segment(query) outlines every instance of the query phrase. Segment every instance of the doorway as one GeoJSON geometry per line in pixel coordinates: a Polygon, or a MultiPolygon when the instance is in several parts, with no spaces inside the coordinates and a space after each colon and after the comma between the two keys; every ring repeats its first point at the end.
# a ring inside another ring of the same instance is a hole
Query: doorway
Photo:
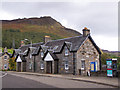
{"type": "Polygon", "coordinates": [[[17,65],[18,71],[19,72],[21,72],[21,62],[19,62],[17,63],[18,67],[17,65]]]}
{"type": "Polygon", "coordinates": [[[47,62],[46,69],[46,73],[51,74],[52,72],[52,61],[47,61],[46,64],[47,62]]]}

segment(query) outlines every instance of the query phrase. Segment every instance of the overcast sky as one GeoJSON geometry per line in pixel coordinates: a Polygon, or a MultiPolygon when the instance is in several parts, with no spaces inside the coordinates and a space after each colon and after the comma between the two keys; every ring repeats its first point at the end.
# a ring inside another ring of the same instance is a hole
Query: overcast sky
{"type": "Polygon", "coordinates": [[[10,20],[20,18],[38,17],[45,16],[50,16],[57,20],[59,22],[64,26],[68,28],[74,29],[81,33],[83,28],[86,27],[90,29],[91,35],[98,46],[102,49],[110,50],[113,51],[118,50],[118,3],[116,2],[2,2],[2,9],[0,9],[0,19],[5,20],[10,20]]]}

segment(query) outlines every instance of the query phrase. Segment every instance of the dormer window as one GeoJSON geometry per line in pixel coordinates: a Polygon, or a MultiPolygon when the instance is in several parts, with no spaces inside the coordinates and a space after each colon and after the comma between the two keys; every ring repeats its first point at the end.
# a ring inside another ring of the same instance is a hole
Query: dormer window
{"type": "Polygon", "coordinates": [[[30,53],[30,58],[32,58],[32,53],[30,53]]]}
{"type": "Polygon", "coordinates": [[[65,56],[69,55],[68,54],[68,50],[66,46],[65,48],[65,56]]]}
{"type": "Polygon", "coordinates": [[[41,57],[45,56],[44,55],[43,51],[41,51],[41,57]]]}
{"type": "Polygon", "coordinates": [[[4,60],[7,60],[7,56],[4,56],[4,60]]]}

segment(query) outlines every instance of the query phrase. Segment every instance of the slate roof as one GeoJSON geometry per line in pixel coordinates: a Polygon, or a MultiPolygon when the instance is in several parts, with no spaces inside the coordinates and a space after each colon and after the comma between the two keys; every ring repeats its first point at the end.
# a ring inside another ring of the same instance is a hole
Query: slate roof
{"type": "Polygon", "coordinates": [[[55,53],[60,52],[64,44],[66,44],[66,45],[69,49],[71,51],[77,51],[78,50],[80,46],[83,42],[88,36],[84,37],[81,35],[79,36],[77,36],[63,39],[55,40],[50,41],[45,44],[45,46],[48,46],[50,50],[51,48],[55,53]],[[53,48],[57,47],[56,48],[56,49],[53,48]]]}
{"type": "Polygon", "coordinates": [[[13,55],[12,53],[11,58],[18,55],[20,52],[21,54],[21,50],[19,49],[14,49],[13,51],[13,55]]]}
{"type": "Polygon", "coordinates": [[[2,52],[4,53],[0,53],[0,57],[4,55],[6,53],[2,52]]]}
{"type": "Polygon", "coordinates": [[[33,47],[38,47],[44,43],[42,42],[38,43],[34,43],[31,45],[32,44],[25,45],[19,48],[21,51],[22,52],[23,52],[28,49],[28,48],[32,46],[33,47]]]}
{"type": "Polygon", "coordinates": [[[97,51],[101,54],[101,52],[99,48],[94,41],[90,35],[90,34],[86,36],[84,36],[82,35],[68,38],[60,39],[56,40],[52,40],[46,43],[45,46],[46,46],[50,47],[48,49],[49,51],[53,51],[53,53],[60,53],[64,45],[66,45],[70,52],[74,52],[75,51],[76,52],[87,38],[89,38],[92,42],[95,47],[96,47],[97,51]]]}
{"type": "MultiPolygon", "coordinates": [[[[66,45],[70,52],[74,52],[74,51],[76,52],[87,38],[89,38],[92,42],[95,47],[96,47],[97,51],[101,54],[101,52],[99,48],[94,41],[90,35],[90,34],[86,36],[83,36],[83,35],[67,38],[55,40],[52,40],[44,44],[43,43],[43,42],[32,44],[32,49],[33,47],[32,51],[32,55],[39,55],[37,54],[41,51],[39,50],[42,49],[44,53],[44,57],[45,57],[47,52],[50,52],[51,56],[55,59],[58,59],[56,55],[54,54],[60,53],[62,50],[63,46],[64,46],[66,45]]],[[[17,55],[21,53],[22,54],[21,58],[23,56],[27,56],[30,50],[31,44],[23,46],[16,50],[17,55]]]]}
{"type": "Polygon", "coordinates": [[[58,60],[58,56],[57,58],[56,54],[54,54],[51,52],[49,52],[51,56],[52,56],[54,60],[58,60]]]}
{"type": "Polygon", "coordinates": [[[33,55],[37,55],[40,51],[41,48],[43,52],[46,53],[48,47],[43,45],[40,45],[40,47],[38,47],[35,49],[34,50],[32,54],[33,55]]]}
{"type": "Polygon", "coordinates": [[[14,53],[15,51],[14,55],[18,55],[20,53],[24,54],[23,55],[23,56],[27,56],[29,51],[30,51],[31,46],[34,48],[33,51],[41,45],[44,43],[42,42],[38,43],[34,43],[31,45],[32,44],[25,45],[21,47],[17,48],[19,49],[14,49],[14,53]]]}
{"type": "Polygon", "coordinates": [[[5,54],[7,54],[11,59],[12,56],[13,55],[7,52],[2,52],[1,54],[0,52],[0,57],[4,55],[5,54]]]}
{"type": "Polygon", "coordinates": [[[35,50],[39,47],[41,47],[39,46],[43,44],[43,42],[39,42],[41,43],[34,43],[31,45],[32,44],[25,45],[21,47],[17,48],[19,49],[14,49],[14,52],[12,56],[16,55],[14,56],[16,56],[15,62],[17,59],[19,55],[20,57],[24,63],[25,60],[26,62],[25,56],[27,56],[31,48],[32,50],[32,54],[34,51],[35,50]],[[32,45],[32,49],[31,47],[32,45]]]}

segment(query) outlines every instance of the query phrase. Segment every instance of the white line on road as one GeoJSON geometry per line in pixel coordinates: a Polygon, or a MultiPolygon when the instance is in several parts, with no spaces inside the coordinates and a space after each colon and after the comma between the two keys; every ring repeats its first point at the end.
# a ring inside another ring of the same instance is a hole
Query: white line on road
{"type": "Polygon", "coordinates": [[[3,77],[7,75],[7,73],[4,73],[6,74],[1,77],[3,77]]]}
{"type": "Polygon", "coordinates": [[[3,74],[5,75],[0,76],[0,77],[4,78],[3,77],[7,75],[7,73],[3,74]]]}

